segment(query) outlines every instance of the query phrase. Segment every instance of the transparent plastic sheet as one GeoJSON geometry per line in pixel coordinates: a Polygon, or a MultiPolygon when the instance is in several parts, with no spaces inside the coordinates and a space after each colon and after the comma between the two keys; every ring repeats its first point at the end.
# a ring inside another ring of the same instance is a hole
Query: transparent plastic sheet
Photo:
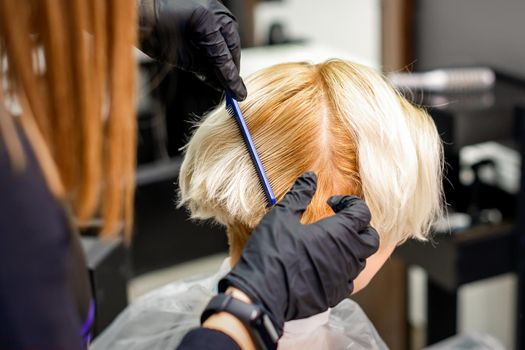
{"type": "Polygon", "coordinates": [[[352,349],[388,349],[387,347],[366,315],[356,302],[347,299],[338,304],[338,305],[325,313],[313,316],[307,319],[293,321],[285,323],[285,332],[279,343],[279,350],[306,349],[331,349],[335,350],[352,349]]]}
{"type": "MultiPolygon", "coordinates": [[[[218,280],[229,271],[229,262],[226,258],[217,273],[210,277],[175,282],[150,292],[138,299],[127,307],[107,329],[94,340],[89,350],[158,350],[175,349],[187,332],[191,329],[199,326],[200,315],[210,298],[215,294],[218,280]]],[[[287,322],[285,326],[285,332],[279,344],[279,350],[304,349],[388,349],[374,327],[357,303],[350,300],[345,300],[334,308],[324,313],[306,319],[287,322]]]]}

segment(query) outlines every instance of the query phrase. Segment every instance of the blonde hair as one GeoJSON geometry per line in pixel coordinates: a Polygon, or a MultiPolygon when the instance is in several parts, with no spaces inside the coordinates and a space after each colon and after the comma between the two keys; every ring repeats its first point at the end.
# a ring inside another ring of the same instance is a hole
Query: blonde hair
{"type": "Polygon", "coordinates": [[[103,232],[109,234],[117,232],[124,220],[127,232],[131,232],[134,187],[135,147],[134,85],[135,67],[133,50],[136,40],[136,3],[128,0],[31,0],[0,0],[0,136],[10,155],[12,163],[19,168],[24,164],[23,151],[14,125],[19,119],[23,130],[29,139],[47,181],[48,186],[55,196],[70,203],[79,222],[83,224],[101,211],[103,219],[103,232]],[[6,105],[6,101],[14,101],[22,109],[17,117],[6,105]]]}
{"type": "MultiPolygon", "coordinates": [[[[380,234],[383,244],[398,244],[409,238],[425,239],[433,221],[442,212],[442,145],[434,123],[425,111],[410,104],[375,71],[364,66],[341,60],[333,59],[320,64],[294,63],[276,65],[253,74],[246,81],[249,93],[241,108],[276,196],[280,199],[304,171],[314,170],[318,177],[318,190],[303,217],[303,222],[308,223],[334,213],[325,202],[330,196],[338,194],[355,194],[365,199],[372,213],[372,223],[380,234]]],[[[266,202],[253,167],[234,122],[222,105],[204,117],[188,144],[180,175],[180,203],[188,207],[193,218],[213,218],[228,227],[234,250],[242,249],[247,233],[255,227],[267,210],[265,206],[266,202]]]]}

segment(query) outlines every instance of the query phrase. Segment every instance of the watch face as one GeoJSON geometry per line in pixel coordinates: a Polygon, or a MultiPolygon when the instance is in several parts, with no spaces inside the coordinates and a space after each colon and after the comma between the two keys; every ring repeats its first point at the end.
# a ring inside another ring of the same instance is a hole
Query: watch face
{"type": "Polygon", "coordinates": [[[279,338],[278,334],[273,324],[269,318],[266,314],[263,314],[262,320],[265,328],[272,339],[273,342],[277,343],[277,342],[279,338]]]}

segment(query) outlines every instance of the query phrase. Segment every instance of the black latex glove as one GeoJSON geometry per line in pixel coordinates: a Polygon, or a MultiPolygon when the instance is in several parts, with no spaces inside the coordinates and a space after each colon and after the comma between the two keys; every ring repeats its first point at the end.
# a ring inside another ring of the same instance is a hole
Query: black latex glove
{"type": "Polygon", "coordinates": [[[147,54],[153,58],[163,62],[172,64],[179,68],[193,73],[207,84],[221,91],[225,90],[239,100],[245,100],[247,93],[246,88],[239,74],[240,66],[240,37],[238,31],[238,24],[235,18],[231,13],[220,1],[214,0],[141,0],[139,6],[141,49],[147,54]]]}
{"type": "Polygon", "coordinates": [[[353,287],[353,281],[365,266],[367,258],[378,250],[379,244],[379,235],[369,224],[371,215],[365,202],[354,196],[335,196],[330,198],[328,202],[336,214],[312,224],[304,225],[300,223],[301,216],[309,204],[316,190],[316,175],[310,172],[300,177],[283,199],[266,215],[255,229],[247,243],[240,260],[231,271],[219,283],[219,291],[224,292],[228,286],[233,286],[243,291],[257,304],[264,308],[281,333],[284,321],[307,317],[324,311],[328,308],[336,305],[351,294],[353,287]]]}

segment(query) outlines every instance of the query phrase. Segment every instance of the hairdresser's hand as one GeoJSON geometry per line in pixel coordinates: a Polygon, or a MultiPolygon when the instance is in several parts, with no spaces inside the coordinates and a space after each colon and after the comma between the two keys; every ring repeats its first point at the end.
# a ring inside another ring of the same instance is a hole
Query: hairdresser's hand
{"type": "Polygon", "coordinates": [[[238,31],[238,24],[235,18],[227,8],[218,0],[141,0],[139,9],[141,42],[141,47],[144,52],[153,58],[172,64],[184,70],[195,73],[199,78],[218,90],[225,90],[240,100],[245,100],[247,93],[246,88],[239,74],[240,64],[240,37],[238,31]]]}
{"type": "Polygon", "coordinates": [[[371,217],[369,210],[364,201],[354,196],[336,196],[329,199],[328,203],[336,214],[309,225],[300,224],[301,216],[309,204],[316,190],[316,177],[314,173],[306,173],[296,181],[292,188],[286,195],[263,219],[253,232],[238,263],[232,270],[219,284],[219,290],[224,291],[228,286],[232,286],[246,293],[252,301],[263,307],[279,330],[283,327],[284,321],[307,317],[324,311],[329,307],[334,306],[350,295],[353,289],[353,281],[365,266],[367,258],[378,250],[379,244],[379,235],[369,224],[371,217]]]}

